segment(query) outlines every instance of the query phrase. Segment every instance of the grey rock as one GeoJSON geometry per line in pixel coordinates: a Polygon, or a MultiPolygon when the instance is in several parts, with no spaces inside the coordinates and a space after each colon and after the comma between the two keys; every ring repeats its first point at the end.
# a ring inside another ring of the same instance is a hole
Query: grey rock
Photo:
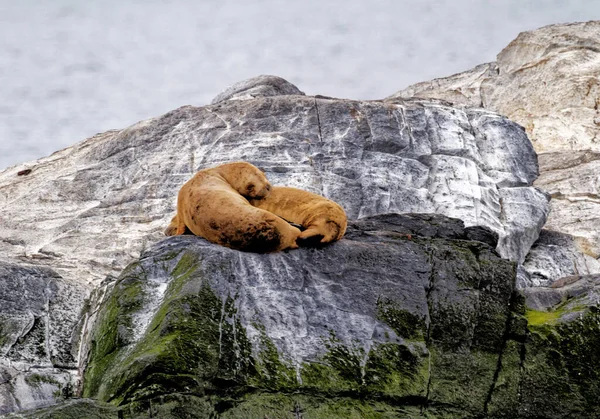
{"type": "Polygon", "coordinates": [[[600,262],[594,258],[581,252],[574,237],[563,233],[559,233],[554,231],[543,229],[540,234],[539,238],[532,247],[524,262],[523,266],[531,274],[526,286],[548,286],[558,279],[565,277],[569,277],[581,275],[588,275],[600,272],[600,262]]]}
{"type": "Polygon", "coordinates": [[[497,62],[481,64],[470,70],[446,77],[418,83],[407,87],[397,92],[385,99],[387,101],[392,102],[399,99],[405,99],[416,98],[445,100],[449,105],[471,107],[485,107],[484,100],[482,96],[482,84],[497,76],[499,72],[497,62]]]}
{"type": "Polygon", "coordinates": [[[72,330],[65,330],[61,322],[61,317],[55,310],[61,277],[51,269],[0,262],[0,340],[0,414],[15,410],[36,408],[56,403],[62,397],[55,395],[72,386],[75,359],[69,352],[72,330]],[[56,368],[56,366],[65,367],[71,366],[72,368],[56,368]]]}
{"type": "Polygon", "coordinates": [[[434,213],[460,219],[486,242],[495,242],[500,255],[521,262],[544,222],[548,209],[547,196],[531,186],[537,175],[537,159],[524,131],[516,124],[492,112],[479,109],[458,109],[434,100],[414,100],[392,103],[355,101],[305,96],[284,80],[268,76],[243,82],[219,97],[216,104],[203,107],[186,106],[122,130],[103,133],[26,166],[32,171],[26,176],[19,176],[20,165],[0,173],[0,261],[52,268],[60,277],[56,282],[58,290],[51,304],[50,319],[55,331],[48,339],[53,367],[76,368],[82,362],[79,332],[87,333],[96,315],[95,309],[108,289],[101,281],[119,276],[123,268],[164,236],[162,232],[174,214],[177,191],[197,170],[230,161],[245,160],[262,167],[273,184],[296,187],[320,194],[341,203],[351,220],[388,213],[434,213]],[[83,306],[87,297],[92,301],[89,310],[83,306]]]}
{"type": "Polygon", "coordinates": [[[542,173],[573,168],[581,165],[600,160],[600,152],[596,152],[589,150],[582,150],[580,151],[573,151],[568,153],[564,152],[545,153],[541,153],[538,157],[539,166],[542,173]]]}
{"type": "Polygon", "coordinates": [[[326,247],[268,254],[245,253],[218,246],[194,236],[177,236],[161,241],[144,253],[139,261],[129,266],[108,292],[87,345],[90,354],[84,382],[84,395],[123,406],[140,398],[158,397],[181,390],[197,395],[200,388],[212,389],[220,396],[219,386],[243,393],[250,382],[254,391],[296,391],[336,398],[341,391],[351,395],[381,395],[386,400],[404,400],[403,405],[427,403],[463,407],[465,412],[483,413],[504,343],[515,283],[515,263],[502,259],[488,244],[466,239],[471,233],[463,227],[461,221],[438,215],[392,214],[351,221],[347,237],[326,247]],[[455,374],[462,374],[478,364],[478,376],[461,384],[449,379],[455,374]],[[462,365],[455,369],[446,367],[447,361],[462,365]],[[177,382],[165,377],[184,373],[177,382]]]}
{"type": "Polygon", "coordinates": [[[561,305],[561,310],[566,313],[557,320],[565,322],[572,320],[574,315],[581,315],[590,307],[597,307],[600,303],[600,275],[594,274],[592,275],[575,275],[562,278],[546,287],[538,287],[528,288],[523,290],[526,300],[527,306],[536,310],[545,311],[553,309],[557,306],[561,305]]]}
{"type": "Polygon", "coordinates": [[[239,82],[229,87],[219,94],[212,100],[211,104],[215,104],[227,100],[241,100],[250,99],[258,97],[262,97],[286,95],[305,95],[298,88],[284,79],[276,76],[266,75],[262,75],[239,82]]]}
{"type": "Polygon", "coordinates": [[[364,231],[383,229],[388,232],[395,233],[406,236],[413,235],[431,238],[439,238],[459,240],[466,240],[477,241],[485,243],[495,249],[498,242],[498,235],[486,227],[477,226],[465,227],[462,220],[449,218],[435,214],[384,214],[363,219],[357,220],[348,226],[345,236],[348,239],[364,235],[364,231]]]}
{"type": "MultiPolygon", "coordinates": [[[[574,236],[580,257],[600,259],[600,185],[598,157],[600,146],[599,74],[600,70],[600,21],[552,25],[522,33],[497,55],[497,62],[480,65],[469,71],[444,78],[416,84],[396,93],[386,100],[390,102],[415,97],[444,100],[456,106],[480,106],[507,116],[524,127],[540,159],[540,176],[534,184],[552,195],[551,212],[545,228],[574,236]]],[[[538,247],[536,257],[543,251],[538,247]]],[[[549,253],[542,259],[551,259],[549,253]]]]}

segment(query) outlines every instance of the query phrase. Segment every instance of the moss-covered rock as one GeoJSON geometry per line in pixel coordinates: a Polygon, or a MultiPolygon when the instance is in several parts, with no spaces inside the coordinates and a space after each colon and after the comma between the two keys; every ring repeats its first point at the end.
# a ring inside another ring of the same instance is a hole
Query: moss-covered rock
{"type": "Polygon", "coordinates": [[[89,360],[84,381],[84,394],[119,407],[120,414],[129,417],[146,414],[164,417],[197,417],[194,412],[225,417],[289,417],[295,413],[307,417],[392,417],[418,415],[450,417],[456,412],[473,417],[484,412],[498,376],[498,364],[508,340],[515,278],[515,264],[500,258],[488,244],[465,239],[456,221],[440,216],[419,217],[398,215],[373,218],[352,224],[345,239],[328,247],[264,255],[243,253],[210,244],[196,237],[174,237],[158,244],[122,274],[103,303],[90,342],[89,360]],[[403,233],[402,220],[414,231],[431,231],[433,237],[403,233]],[[444,237],[444,223],[450,223],[451,237],[444,237]]]}
{"type": "MultiPolygon", "coordinates": [[[[265,255],[242,253],[210,244],[196,237],[176,237],[161,242],[123,272],[103,299],[90,340],[83,346],[89,349],[83,392],[87,399],[32,413],[25,417],[78,417],[85,408],[92,418],[209,418],[390,418],[403,417],[456,418],[522,418],[596,417],[599,397],[600,313],[593,303],[598,281],[592,277],[522,295],[515,290],[516,265],[500,258],[488,244],[466,239],[452,219],[451,237],[444,237],[444,217],[408,217],[409,234],[402,225],[404,215],[371,218],[351,225],[345,239],[329,247],[265,255]],[[433,231],[430,237],[413,232],[433,231]],[[431,228],[414,224],[432,222],[431,228]]],[[[49,385],[41,375],[30,375],[28,386],[49,385]]]]}

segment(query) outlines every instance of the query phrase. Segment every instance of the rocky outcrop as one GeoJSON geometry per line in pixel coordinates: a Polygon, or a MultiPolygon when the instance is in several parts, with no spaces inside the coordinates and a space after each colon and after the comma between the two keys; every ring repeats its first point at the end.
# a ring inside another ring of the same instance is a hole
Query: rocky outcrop
{"type": "Polygon", "coordinates": [[[262,76],[233,85],[206,107],[187,106],[122,130],[104,133],[43,159],[0,172],[0,286],[0,316],[0,412],[43,407],[66,398],[65,404],[24,414],[30,417],[80,417],[81,410],[105,417],[208,415],[262,417],[288,412],[308,417],[428,414],[432,416],[561,417],[592,417],[598,398],[598,243],[598,83],[598,22],[553,26],[519,35],[493,62],[452,77],[415,85],[383,101],[365,102],[308,96],[280,77],[262,76]],[[351,221],[346,238],[329,247],[266,255],[242,253],[212,245],[196,237],[163,238],[162,231],[174,213],[177,189],[199,169],[234,160],[247,160],[263,168],[272,183],[314,191],[342,204],[351,221]],[[69,401],[69,396],[80,391],[94,400],[69,401]],[[522,299],[514,290],[527,286],[522,299]],[[552,195],[552,213],[544,227],[552,195]],[[540,154],[539,163],[527,133],[540,154]]]}
{"type": "Polygon", "coordinates": [[[464,228],[463,222],[438,215],[390,214],[350,222],[346,238],[321,249],[302,249],[265,255],[237,252],[192,236],[171,237],[156,244],[128,267],[118,279],[107,284],[94,328],[84,346],[89,361],[83,385],[84,396],[94,398],[34,412],[24,417],[75,417],[83,411],[98,418],[162,417],[278,417],[289,414],[309,418],[428,416],[432,417],[593,417],[599,394],[594,364],[598,359],[599,318],[594,306],[598,278],[586,278],[584,282],[559,284],[554,289],[528,288],[525,295],[532,309],[525,310],[524,299],[515,292],[516,264],[501,258],[494,250],[498,237],[482,227],[464,228]]]}
{"type": "Polygon", "coordinates": [[[581,276],[588,275],[600,272],[600,262],[596,259],[581,252],[576,239],[569,235],[549,230],[543,229],[538,240],[532,247],[523,265],[526,271],[526,279],[520,283],[521,288],[544,286],[549,286],[559,279],[566,277],[581,276]]]}
{"type": "MultiPolygon", "coordinates": [[[[101,134],[38,161],[9,168],[0,174],[0,260],[27,269],[52,269],[56,293],[51,295],[51,308],[42,313],[30,311],[27,318],[48,318],[48,333],[40,338],[49,355],[28,361],[1,386],[1,393],[20,399],[11,383],[27,374],[38,361],[74,374],[81,364],[78,333],[86,330],[95,313],[82,317],[86,297],[105,280],[119,276],[125,266],[165,236],[161,233],[174,213],[176,195],[181,185],[200,169],[228,161],[247,160],[263,168],[273,184],[303,188],[339,202],[352,220],[385,213],[436,213],[461,219],[469,226],[486,226],[499,236],[497,250],[506,258],[521,262],[544,224],[548,210],[547,195],[531,186],[538,173],[537,157],[520,126],[494,113],[480,109],[458,109],[436,101],[365,102],[306,96],[282,78],[264,76],[236,84],[215,99],[215,104],[203,107],[187,106],[125,129],[101,134]]],[[[14,356],[5,352],[0,364],[13,366],[14,356]]],[[[22,328],[9,332],[11,341],[22,338],[22,328]]]]}
{"type": "Polygon", "coordinates": [[[193,417],[207,417],[218,412],[228,418],[251,410],[256,418],[282,413],[270,405],[274,396],[310,417],[338,417],[341,403],[348,403],[350,412],[384,410],[389,414],[430,409],[433,414],[460,412],[473,415],[496,411],[495,388],[499,359],[506,345],[513,301],[515,264],[500,258],[489,244],[469,239],[475,235],[495,244],[495,236],[484,229],[466,230],[460,221],[432,215],[386,215],[350,223],[346,239],[321,249],[307,249],[264,255],[243,253],[215,245],[193,236],[172,237],[157,244],[124,271],[104,300],[88,346],[90,353],[84,383],[84,395],[122,407],[125,412],[161,405],[160,396],[183,393],[205,404],[205,411],[193,417]]]}
{"type": "Polygon", "coordinates": [[[252,99],[256,97],[263,97],[289,95],[305,95],[298,88],[284,79],[279,77],[264,75],[241,81],[229,87],[219,94],[212,100],[211,105],[228,100],[243,100],[252,99]]]}
{"type": "Polygon", "coordinates": [[[546,228],[573,236],[579,254],[578,259],[586,257],[596,259],[600,258],[600,184],[598,158],[600,150],[600,21],[554,25],[521,34],[497,55],[497,62],[481,65],[469,71],[442,79],[417,84],[392,95],[389,99],[420,97],[444,99],[458,106],[481,106],[504,115],[525,127],[540,159],[540,176],[535,184],[552,195],[551,211],[546,228]]]}

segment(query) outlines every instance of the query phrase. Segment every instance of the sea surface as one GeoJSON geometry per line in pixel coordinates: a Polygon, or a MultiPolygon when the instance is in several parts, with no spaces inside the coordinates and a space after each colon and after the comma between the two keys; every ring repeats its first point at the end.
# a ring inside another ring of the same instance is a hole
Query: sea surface
{"type": "Polygon", "coordinates": [[[306,93],[358,99],[377,99],[385,97],[410,84],[467,70],[478,64],[495,60],[495,55],[522,31],[553,23],[600,19],[600,3],[587,0],[517,0],[495,1],[457,0],[375,0],[371,2],[354,0],[257,0],[251,1],[211,0],[182,1],[50,0],[0,0],[0,169],[44,156],[108,129],[122,128],[186,104],[198,106],[208,104],[217,93],[235,82],[261,74],[274,74],[289,80],[306,93]]]}

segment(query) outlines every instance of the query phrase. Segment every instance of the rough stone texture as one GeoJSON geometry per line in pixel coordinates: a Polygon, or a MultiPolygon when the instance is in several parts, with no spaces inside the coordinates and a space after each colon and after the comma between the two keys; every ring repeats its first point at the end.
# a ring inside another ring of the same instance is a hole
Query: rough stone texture
{"type": "MultiPolygon", "coordinates": [[[[48,334],[43,338],[48,351],[48,367],[57,369],[56,376],[70,373],[80,366],[79,332],[87,334],[107,289],[101,282],[119,275],[124,267],[150,246],[164,237],[161,233],[174,213],[177,191],[197,170],[228,161],[246,160],[263,167],[272,183],[308,189],[341,203],[351,219],[393,212],[437,213],[462,219],[469,226],[484,226],[496,233],[499,254],[521,262],[545,221],[548,212],[547,195],[530,186],[538,174],[537,158],[522,128],[507,119],[481,109],[457,109],[436,101],[361,102],[319,97],[307,97],[285,80],[266,75],[237,84],[215,99],[216,104],[198,108],[187,106],[122,130],[103,133],[40,160],[0,172],[0,261],[54,270],[56,291],[48,304],[48,334]],[[83,303],[89,295],[91,303],[87,310],[83,303]]],[[[19,356],[7,354],[0,364],[10,369],[19,356]]],[[[24,373],[35,364],[32,357],[20,370],[24,373]]]]}
{"type": "Polygon", "coordinates": [[[443,78],[418,83],[405,88],[395,93],[386,99],[392,101],[399,99],[408,99],[416,97],[422,98],[435,99],[446,101],[449,105],[459,106],[483,108],[490,105],[484,102],[482,85],[497,76],[499,71],[497,63],[493,62],[479,65],[470,70],[443,78]]]}
{"type": "Polygon", "coordinates": [[[340,203],[352,218],[391,212],[434,212],[463,219],[467,225],[485,225],[500,234],[500,253],[515,260],[522,260],[544,221],[547,209],[546,196],[529,186],[537,176],[536,157],[523,131],[513,123],[492,113],[480,110],[460,110],[446,106],[419,101],[395,104],[327,99],[299,96],[276,96],[242,101],[227,101],[201,108],[184,107],[157,118],[142,122],[124,130],[105,133],[27,165],[33,171],[24,177],[16,174],[26,165],[11,168],[0,174],[0,250],[6,259],[51,266],[63,277],[94,285],[108,275],[116,276],[125,265],[149,244],[160,239],[162,230],[173,213],[178,188],[197,170],[227,161],[246,160],[263,167],[273,183],[298,187],[319,193],[340,203]]]}
{"type": "Polygon", "coordinates": [[[538,240],[532,247],[523,265],[530,275],[528,277],[524,284],[519,284],[521,288],[533,286],[546,286],[551,285],[557,278],[569,277],[577,275],[587,275],[600,272],[600,262],[596,259],[581,252],[575,238],[569,235],[549,230],[543,229],[538,240]]]}
{"type": "MultiPolygon", "coordinates": [[[[535,184],[552,195],[552,211],[545,227],[552,230],[568,233],[576,238],[576,245],[584,255],[598,259],[600,255],[600,153],[587,151],[579,152],[552,153],[542,154],[540,158],[547,170],[543,171],[535,184]]],[[[594,272],[600,273],[600,270],[594,272]]]]}
{"type": "Polygon", "coordinates": [[[523,290],[526,300],[527,306],[531,309],[541,311],[549,311],[560,305],[560,311],[554,311],[558,314],[555,320],[562,322],[571,320],[578,316],[590,307],[597,307],[600,303],[600,275],[592,274],[594,275],[578,275],[566,276],[546,287],[536,287],[523,290]]]}
{"type": "Polygon", "coordinates": [[[538,153],[572,150],[600,150],[600,140],[597,136],[598,130],[598,101],[600,97],[598,78],[600,67],[600,20],[583,23],[552,25],[522,33],[497,55],[497,62],[480,65],[469,71],[445,78],[413,85],[394,94],[390,98],[426,97],[443,99],[456,104],[471,106],[483,106],[507,116],[525,127],[538,153]]]}
{"type": "Polygon", "coordinates": [[[56,336],[64,333],[58,296],[60,277],[57,273],[47,268],[4,263],[0,263],[0,414],[22,409],[31,409],[55,403],[66,395],[72,394],[73,376],[68,369],[55,367],[73,366],[75,358],[69,351],[71,345],[57,346],[56,336]]]}
{"type": "Polygon", "coordinates": [[[93,331],[85,345],[89,360],[83,387],[84,396],[98,398],[100,402],[86,400],[25,414],[25,417],[73,417],[84,408],[102,418],[294,417],[313,418],[477,417],[522,418],[595,417],[600,393],[598,378],[600,322],[598,276],[580,277],[553,284],[553,288],[527,288],[524,299],[515,293],[516,264],[500,258],[493,248],[497,236],[483,228],[464,228],[462,221],[431,214],[387,214],[350,222],[346,238],[321,249],[304,249],[265,255],[234,251],[193,236],[172,237],[155,244],[108,286],[93,331]]]}
{"type": "Polygon", "coordinates": [[[264,75],[242,81],[235,84],[226,89],[215,97],[211,103],[214,104],[228,100],[243,100],[252,99],[258,97],[262,97],[288,95],[305,95],[298,88],[284,79],[276,76],[264,75]]]}
{"type": "Polygon", "coordinates": [[[497,62],[481,65],[469,71],[445,78],[413,85],[391,96],[388,100],[393,101],[399,98],[421,97],[442,99],[460,106],[481,106],[507,116],[512,120],[524,126],[540,158],[540,176],[534,184],[552,194],[551,212],[546,228],[575,236],[580,253],[596,258],[600,258],[600,183],[598,157],[600,150],[600,20],[583,23],[553,25],[521,34],[497,55],[497,62]]]}
{"type": "Polygon", "coordinates": [[[263,76],[235,85],[217,98],[214,105],[199,108],[187,106],[119,131],[103,133],[42,159],[0,172],[0,261],[50,268],[58,274],[50,321],[52,333],[46,338],[53,368],[77,369],[78,342],[72,334],[86,329],[96,313],[90,311],[79,321],[85,298],[106,278],[118,276],[124,267],[148,247],[164,237],[162,232],[174,213],[177,191],[197,170],[230,161],[245,160],[264,168],[273,184],[297,187],[324,195],[342,204],[351,220],[391,212],[437,213],[460,218],[469,226],[486,226],[498,235],[498,252],[513,260],[522,261],[546,219],[548,209],[547,196],[531,186],[538,173],[537,158],[523,130],[518,125],[491,112],[479,109],[457,109],[436,101],[361,102],[318,97],[305,97],[298,89],[278,77],[263,76]]]}
{"type": "MultiPolygon", "coordinates": [[[[482,229],[465,229],[462,222],[437,215],[387,215],[351,222],[345,239],[320,249],[304,249],[265,255],[240,252],[214,245],[194,236],[173,237],[159,242],[122,273],[105,298],[89,344],[89,361],[83,385],[84,395],[120,406],[159,404],[160,395],[182,393],[200,398],[213,393],[206,406],[233,417],[251,404],[247,397],[269,391],[280,397],[292,393],[306,397],[295,401],[307,417],[320,417],[315,407],[331,409],[331,417],[339,417],[331,406],[346,399],[360,407],[374,407],[369,400],[380,399],[385,410],[397,415],[405,408],[423,409],[433,414],[462,412],[466,417],[487,412],[495,389],[499,359],[506,344],[515,284],[515,264],[501,258],[488,244],[468,239],[474,235],[495,243],[495,235],[482,229]],[[222,405],[224,395],[230,403],[222,405]]],[[[257,418],[267,413],[264,400],[257,398],[257,418]]]]}

